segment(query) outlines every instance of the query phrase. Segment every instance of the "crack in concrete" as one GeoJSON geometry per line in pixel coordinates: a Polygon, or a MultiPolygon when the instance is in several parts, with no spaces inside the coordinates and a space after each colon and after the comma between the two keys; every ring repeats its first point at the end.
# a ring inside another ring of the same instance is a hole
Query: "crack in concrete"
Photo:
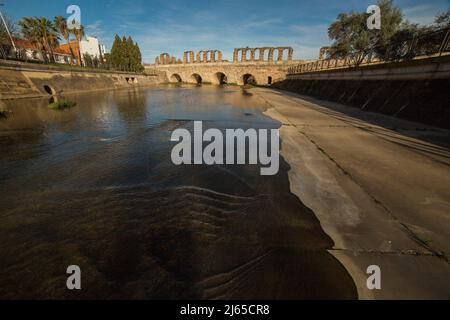
{"type": "Polygon", "coordinates": [[[397,250],[393,251],[371,250],[355,250],[340,248],[334,248],[328,251],[330,251],[349,252],[355,255],[364,254],[392,255],[409,256],[416,256],[435,257],[439,257],[439,255],[437,255],[431,252],[427,253],[421,252],[419,252],[415,250],[397,250]]]}
{"type": "Polygon", "coordinates": [[[428,244],[424,241],[416,234],[404,223],[385,205],[372,194],[366,190],[362,184],[361,184],[330,155],[312,139],[304,132],[294,125],[298,130],[298,132],[305,136],[320,152],[336,165],[336,166],[341,172],[347,176],[365,192],[373,201],[390,215],[393,220],[400,224],[401,228],[406,235],[420,246],[429,251],[431,255],[438,257],[450,264],[450,261],[446,254],[435,249],[434,249],[428,244]]]}

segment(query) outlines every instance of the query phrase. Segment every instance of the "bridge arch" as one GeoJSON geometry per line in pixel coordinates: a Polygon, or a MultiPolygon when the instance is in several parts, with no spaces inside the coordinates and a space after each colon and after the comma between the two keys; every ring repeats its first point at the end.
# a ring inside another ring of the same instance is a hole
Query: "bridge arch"
{"type": "Polygon", "coordinates": [[[202,84],[203,80],[203,79],[199,74],[195,73],[190,76],[190,83],[198,84],[202,84]]]}
{"type": "Polygon", "coordinates": [[[242,76],[242,80],[244,85],[256,85],[257,83],[256,78],[251,74],[247,73],[242,76]]]}
{"type": "Polygon", "coordinates": [[[218,72],[213,76],[216,76],[212,78],[216,78],[213,80],[217,80],[214,82],[219,85],[223,85],[228,83],[228,77],[222,72],[218,72]]]}
{"type": "Polygon", "coordinates": [[[181,83],[182,81],[182,79],[180,75],[175,73],[176,74],[171,75],[170,80],[170,82],[175,83],[181,83]]]}

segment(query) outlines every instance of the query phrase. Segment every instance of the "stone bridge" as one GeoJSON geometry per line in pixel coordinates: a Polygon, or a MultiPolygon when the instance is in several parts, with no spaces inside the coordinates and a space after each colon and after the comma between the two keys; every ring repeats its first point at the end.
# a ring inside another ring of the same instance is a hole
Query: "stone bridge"
{"type": "Polygon", "coordinates": [[[293,49],[290,47],[265,47],[261,48],[238,48],[234,50],[233,57],[233,63],[223,59],[222,51],[216,50],[202,50],[196,53],[193,51],[188,51],[184,52],[183,60],[178,59],[165,52],[155,59],[155,64],[145,66],[147,72],[155,72],[164,73],[168,81],[174,83],[181,82],[194,84],[209,83],[218,85],[225,84],[232,84],[243,85],[248,84],[269,85],[275,82],[285,80],[288,68],[303,62],[293,60],[293,49]]]}

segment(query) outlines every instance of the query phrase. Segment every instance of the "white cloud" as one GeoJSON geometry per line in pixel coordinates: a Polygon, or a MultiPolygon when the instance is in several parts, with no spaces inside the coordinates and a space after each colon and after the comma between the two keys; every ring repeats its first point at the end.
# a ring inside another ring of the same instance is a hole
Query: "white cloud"
{"type": "Polygon", "coordinates": [[[271,19],[266,19],[258,20],[256,19],[252,21],[246,23],[242,25],[242,28],[247,28],[245,29],[252,28],[256,28],[267,27],[282,23],[284,21],[281,19],[277,18],[273,18],[271,19]]]}
{"type": "Polygon", "coordinates": [[[428,4],[424,4],[422,5],[418,5],[413,7],[405,8],[403,11],[405,18],[409,21],[413,23],[417,23],[425,25],[433,23],[437,14],[445,10],[440,10],[435,6],[428,4]]]}

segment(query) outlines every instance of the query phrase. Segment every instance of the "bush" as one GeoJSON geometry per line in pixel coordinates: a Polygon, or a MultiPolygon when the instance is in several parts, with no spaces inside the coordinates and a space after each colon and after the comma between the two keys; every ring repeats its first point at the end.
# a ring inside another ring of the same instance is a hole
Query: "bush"
{"type": "Polygon", "coordinates": [[[49,105],[48,107],[51,109],[57,110],[61,110],[74,107],[75,105],[76,107],[76,102],[71,101],[67,100],[60,100],[49,105]]]}

